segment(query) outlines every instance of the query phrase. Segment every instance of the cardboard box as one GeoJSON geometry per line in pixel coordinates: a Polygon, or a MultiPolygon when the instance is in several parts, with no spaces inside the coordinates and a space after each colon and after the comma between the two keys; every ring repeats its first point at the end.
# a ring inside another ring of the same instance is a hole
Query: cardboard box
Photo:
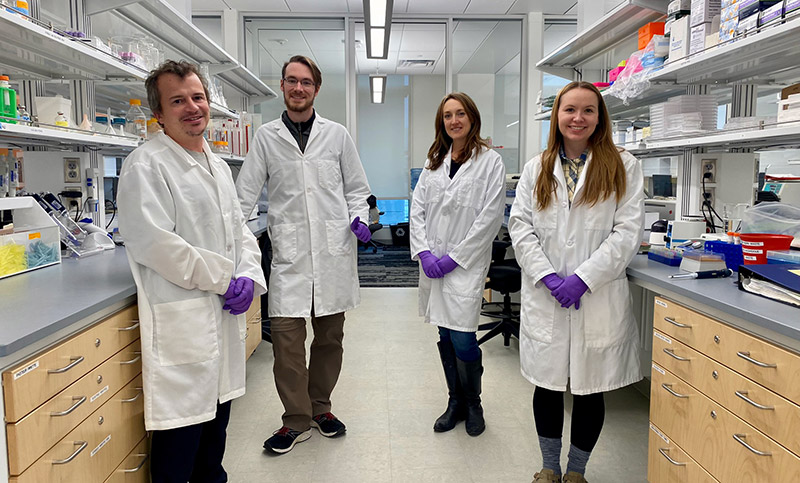
{"type": "Polygon", "coordinates": [[[796,94],[800,94],[800,83],[799,83],[792,85],[785,88],[781,91],[781,99],[783,100],[787,99],[790,95],[796,94]]]}
{"type": "Polygon", "coordinates": [[[713,32],[711,23],[705,23],[691,27],[689,53],[692,54],[699,52],[705,49],[706,36],[710,35],[713,32]]]}
{"type": "Polygon", "coordinates": [[[784,0],[742,0],[739,4],[739,11],[738,13],[740,22],[744,19],[756,14],[773,6],[778,3],[782,3],[784,0]]]}
{"type": "Polygon", "coordinates": [[[651,22],[641,27],[638,31],[638,49],[641,50],[645,48],[654,35],[664,35],[664,22],[651,22]]]}
{"type": "Polygon", "coordinates": [[[670,40],[670,49],[668,58],[670,62],[683,58],[689,55],[690,38],[689,17],[684,17],[679,19],[678,19],[672,24],[670,40]]]}
{"type": "Polygon", "coordinates": [[[796,15],[800,14],[800,0],[786,0],[784,10],[785,14],[785,18],[796,15]]]}
{"type": "Polygon", "coordinates": [[[683,11],[690,11],[692,2],[691,0],[672,0],[668,5],[667,11],[667,15],[671,15],[683,11]]]}
{"type": "Polygon", "coordinates": [[[760,11],[758,25],[763,26],[771,23],[780,21],[783,17],[784,9],[783,1],[776,4],[767,8],[761,12],[760,11]]]}
{"type": "Polygon", "coordinates": [[[721,0],[692,0],[691,5],[691,21],[690,26],[693,27],[702,24],[711,22],[713,17],[720,14],[721,10],[721,0]]]}

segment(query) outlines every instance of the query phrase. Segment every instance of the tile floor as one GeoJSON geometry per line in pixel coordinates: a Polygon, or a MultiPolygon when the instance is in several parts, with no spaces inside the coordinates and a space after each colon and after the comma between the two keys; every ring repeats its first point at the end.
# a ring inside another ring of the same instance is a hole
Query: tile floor
{"type": "MultiPolygon", "coordinates": [[[[262,343],[247,364],[247,395],[233,402],[225,464],[231,482],[528,482],[542,464],[531,409],[533,386],[520,376],[518,345],[514,339],[507,349],[498,337],[482,345],[485,369],[482,398],[488,428],[480,437],[467,436],[462,423],[449,433],[434,433],[431,426],[447,405],[445,384],[435,344],[437,337],[435,327],[423,323],[417,315],[417,288],[363,288],[361,307],[347,314],[342,375],[332,397],[334,413],[348,425],[346,436],[327,440],[314,429],[312,437],[285,455],[275,456],[261,449],[264,440],[280,427],[282,407],[273,383],[271,345],[262,343]]],[[[591,483],[616,482],[646,482],[648,422],[648,400],[631,386],[606,395],[607,414],[604,429],[586,472],[591,483]]],[[[567,415],[564,435],[568,435],[569,419],[567,415]]],[[[566,443],[561,464],[566,465],[566,443]]]]}

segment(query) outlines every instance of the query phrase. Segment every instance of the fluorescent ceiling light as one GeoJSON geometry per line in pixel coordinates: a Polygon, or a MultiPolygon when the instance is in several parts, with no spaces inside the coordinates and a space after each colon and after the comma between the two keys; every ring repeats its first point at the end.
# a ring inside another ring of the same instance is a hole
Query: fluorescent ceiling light
{"type": "Polygon", "coordinates": [[[380,103],[384,103],[387,76],[383,75],[370,75],[369,79],[370,91],[371,102],[376,104],[380,103]]]}
{"type": "Polygon", "coordinates": [[[367,46],[367,59],[388,59],[388,54],[389,38],[391,26],[391,18],[393,6],[393,0],[363,0],[365,27],[365,34],[367,46]]]}

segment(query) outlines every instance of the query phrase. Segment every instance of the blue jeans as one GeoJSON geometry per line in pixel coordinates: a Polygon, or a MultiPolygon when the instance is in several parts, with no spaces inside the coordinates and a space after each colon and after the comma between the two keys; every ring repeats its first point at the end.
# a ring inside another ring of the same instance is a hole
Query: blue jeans
{"type": "Polygon", "coordinates": [[[449,329],[442,327],[438,327],[440,339],[441,343],[450,343],[453,345],[457,358],[465,362],[469,362],[477,360],[480,356],[480,350],[477,341],[476,332],[465,332],[449,329]]]}

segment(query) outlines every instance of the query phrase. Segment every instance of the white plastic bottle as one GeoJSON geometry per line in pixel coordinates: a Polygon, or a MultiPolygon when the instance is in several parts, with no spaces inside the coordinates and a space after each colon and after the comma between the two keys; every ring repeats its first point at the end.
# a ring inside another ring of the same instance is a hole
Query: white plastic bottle
{"type": "Polygon", "coordinates": [[[126,119],[126,131],[138,137],[142,140],[147,140],[147,118],[141,108],[141,101],[138,99],[130,99],[129,102],[130,107],[125,119],[126,119]]]}

